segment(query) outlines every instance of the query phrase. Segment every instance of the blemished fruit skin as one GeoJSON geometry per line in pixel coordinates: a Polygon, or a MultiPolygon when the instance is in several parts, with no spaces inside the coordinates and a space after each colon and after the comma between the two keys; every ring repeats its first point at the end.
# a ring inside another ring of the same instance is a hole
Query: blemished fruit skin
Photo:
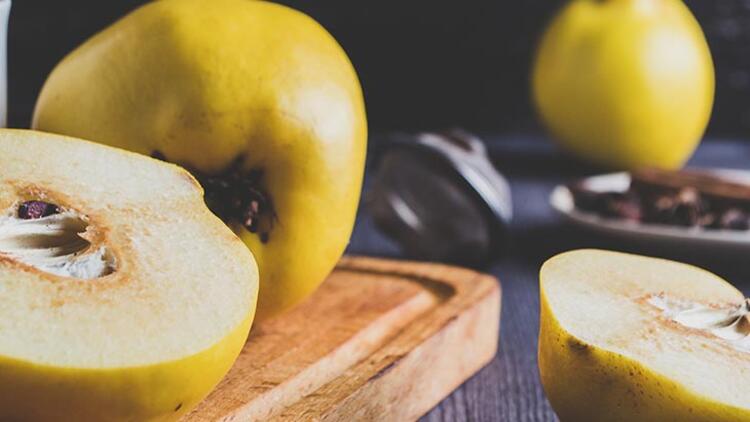
{"type": "Polygon", "coordinates": [[[253,319],[251,314],[245,321],[218,343],[205,351],[183,359],[149,366],[105,369],[54,367],[0,357],[0,421],[57,421],[61,422],[98,421],[176,421],[195,407],[217,384],[229,370],[246,341],[253,319]]]}
{"type": "Polygon", "coordinates": [[[544,287],[546,279],[545,268],[556,265],[556,261],[577,255],[584,259],[590,259],[590,255],[613,252],[591,251],[584,250],[564,253],[548,260],[542,267],[540,297],[540,328],[538,350],[538,361],[540,376],[547,398],[561,421],[658,422],[662,421],[709,422],[750,421],[750,411],[713,400],[690,391],[680,384],[652,370],[641,362],[578,338],[564,328],[556,316],[544,287]]]}
{"type": "Polygon", "coordinates": [[[681,167],[694,152],[708,124],[713,104],[715,84],[713,64],[710,51],[700,26],[682,0],[573,0],[555,18],[542,38],[534,63],[532,79],[533,97],[539,114],[552,136],[565,150],[582,159],[607,168],[629,170],[647,166],[672,169],[681,167]]]}
{"type": "Polygon", "coordinates": [[[227,222],[254,254],[261,275],[257,319],[273,316],[308,297],[332,270],[345,248],[352,232],[362,184],[367,140],[367,128],[363,97],[358,78],[346,54],[330,34],[310,17],[284,6],[266,2],[246,0],[160,0],[141,7],[92,38],[72,52],[53,70],[42,90],[35,109],[33,128],[74,136],[146,154],[162,153],[168,161],[209,174],[223,172],[241,157],[243,170],[262,173],[262,187],[272,199],[276,220],[267,242],[235,221],[227,222]]]}

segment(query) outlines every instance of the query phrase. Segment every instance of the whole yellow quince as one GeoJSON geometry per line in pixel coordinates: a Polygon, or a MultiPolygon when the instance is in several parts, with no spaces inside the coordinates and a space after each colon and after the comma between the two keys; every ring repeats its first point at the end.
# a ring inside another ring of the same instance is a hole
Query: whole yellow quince
{"type": "Polygon", "coordinates": [[[714,94],[714,70],[709,48],[699,25],[681,0],[572,0],[554,20],[544,36],[538,51],[533,72],[533,96],[542,119],[561,146],[578,157],[613,169],[632,169],[644,166],[678,168],[684,164],[698,145],[710,118],[714,94]]]}
{"type": "Polygon", "coordinates": [[[367,132],[364,102],[358,78],[345,53],[330,34],[310,17],[279,4],[248,0],[162,0],[145,5],[85,42],[58,64],[45,83],[37,103],[33,121],[33,128],[83,138],[158,157],[188,168],[204,186],[209,207],[235,231],[254,254],[260,271],[258,318],[270,317],[304,299],[325,279],[345,249],[353,227],[363,177],[367,132]]]}

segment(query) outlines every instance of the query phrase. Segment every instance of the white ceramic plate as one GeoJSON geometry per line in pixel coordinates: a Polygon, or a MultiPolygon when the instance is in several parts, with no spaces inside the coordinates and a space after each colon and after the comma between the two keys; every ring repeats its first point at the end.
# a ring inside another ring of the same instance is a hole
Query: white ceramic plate
{"type": "MultiPolygon", "coordinates": [[[[558,185],[550,195],[550,203],[552,208],[572,223],[576,225],[611,235],[641,241],[657,241],[667,245],[677,246],[681,248],[689,247],[712,247],[717,248],[750,251],[750,231],[713,230],[644,223],[601,217],[593,213],[582,211],[575,208],[573,197],[569,189],[563,185],[558,185]]],[[[614,173],[587,178],[583,182],[588,188],[597,191],[626,191],[630,183],[630,176],[626,173],[614,173]]],[[[750,184],[750,171],[732,170],[705,170],[734,181],[750,184]]]]}

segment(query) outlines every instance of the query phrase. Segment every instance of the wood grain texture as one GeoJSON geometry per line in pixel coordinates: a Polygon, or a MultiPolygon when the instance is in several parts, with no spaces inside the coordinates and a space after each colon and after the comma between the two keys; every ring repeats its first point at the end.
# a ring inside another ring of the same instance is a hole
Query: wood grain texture
{"type": "Polygon", "coordinates": [[[469,270],[440,265],[422,264],[363,258],[344,258],[335,271],[313,297],[287,314],[254,327],[249,341],[227,377],[208,398],[186,417],[186,421],[309,420],[414,420],[426,412],[494,357],[497,349],[500,315],[500,286],[493,277],[469,270]]]}

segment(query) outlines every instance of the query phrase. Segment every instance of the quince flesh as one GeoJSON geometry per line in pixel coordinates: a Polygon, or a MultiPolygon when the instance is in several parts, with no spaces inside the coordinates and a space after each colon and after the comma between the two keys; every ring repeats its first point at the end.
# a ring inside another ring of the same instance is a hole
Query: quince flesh
{"type": "Polygon", "coordinates": [[[717,276],[696,267],[665,260],[599,250],[581,250],[561,254],[548,260],[541,269],[541,324],[539,342],[539,369],[545,391],[554,409],[562,421],[731,421],[750,420],[750,355],[748,305],[739,291],[717,276]]]}

